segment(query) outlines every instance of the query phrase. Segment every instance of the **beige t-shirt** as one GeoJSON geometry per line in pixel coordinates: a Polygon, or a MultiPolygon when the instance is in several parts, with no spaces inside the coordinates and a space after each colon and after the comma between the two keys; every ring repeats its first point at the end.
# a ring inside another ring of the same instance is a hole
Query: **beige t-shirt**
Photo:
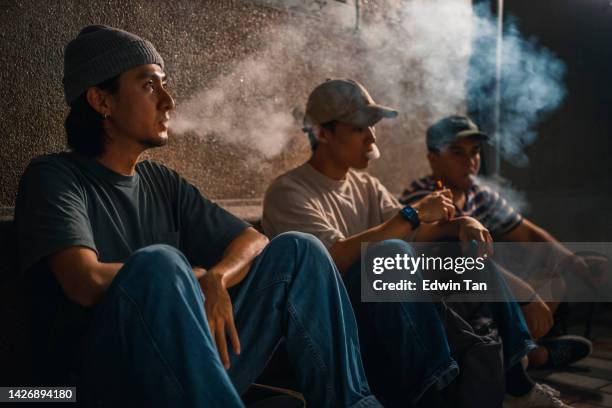
{"type": "Polygon", "coordinates": [[[337,181],[322,174],[306,163],[277,178],[269,187],[264,198],[262,225],[265,232],[270,238],[287,231],[299,231],[313,234],[322,241],[328,249],[338,240],[346,238],[378,225],[395,215],[403,207],[376,178],[366,173],[349,170],[345,179],[337,181]]]}

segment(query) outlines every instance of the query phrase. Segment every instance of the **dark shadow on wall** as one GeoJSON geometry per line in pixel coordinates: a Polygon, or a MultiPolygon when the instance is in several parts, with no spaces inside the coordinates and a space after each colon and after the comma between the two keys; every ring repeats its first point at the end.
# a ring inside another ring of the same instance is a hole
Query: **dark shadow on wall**
{"type": "MultiPolygon", "coordinates": [[[[500,174],[526,195],[530,211],[526,215],[564,241],[612,241],[612,186],[610,179],[612,168],[610,139],[612,124],[610,109],[612,105],[612,52],[608,43],[612,35],[612,7],[609,1],[599,0],[584,2],[569,0],[544,0],[540,1],[514,0],[504,2],[504,17],[513,16],[521,32],[528,38],[535,38],[566,64],[565,78],[566,96],[559,109],[544,119],[537,128],[538,136],[534,143],[524,150],[530,161],[528,167],[517,167],[505,160],[501,162],[500,174]]],[[[493,98],[477,108],[475,101],[469,101],[473,113],[480,113],[486,122],[491,120],[493,98]]],[[[493,1],[490,6],[495,9],[497,2],[493,1]]]]}

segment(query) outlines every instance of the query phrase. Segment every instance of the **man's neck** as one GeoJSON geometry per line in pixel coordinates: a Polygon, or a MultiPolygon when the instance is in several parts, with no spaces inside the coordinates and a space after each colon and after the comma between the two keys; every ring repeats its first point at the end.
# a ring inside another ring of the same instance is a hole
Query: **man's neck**
{"type": "Polygon", "coordinates": [[[145,149],[140,146],[127,146],[117,142],[113,143],[112,142],[106,144],[104,153],[96,158],[96,161],[111,170],[122,175],[130,176],[134,175],[136,165],[145,149]]]}
{"type": "Polygon", "coordinates": [[[466,198],[466,192],[463,190],[450,188],[453,195],[453,202],[457,208],[461,209],[464,207],[466,198]]]}
{"type": "Polygon", "coordinates": [[[319,151],[315,151],[308,162],[311,166],[324,175],[332,179],[337,180],[341,180],[345,179],[349,169],[348,167],[339,165],[335,163],[331,158],[326,157],[323,153],[319,151]]]}

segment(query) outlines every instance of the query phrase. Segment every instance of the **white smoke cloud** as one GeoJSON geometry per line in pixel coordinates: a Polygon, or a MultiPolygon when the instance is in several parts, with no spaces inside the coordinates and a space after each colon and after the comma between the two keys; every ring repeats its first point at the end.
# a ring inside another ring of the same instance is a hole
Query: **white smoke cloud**
{"type": "MultiPolygon", "coordinates": [[[[545,116],[559,107],[565,95],[563,80],[566,65],[546,49],[538,45],[535,39],[526,39],[519,31],[516,23],[512,18],[508,18],[504,26],[500,99],[500,121],[495,137],[503,157],[517,166],[527,166],[528,160],[522,149],[535,141],[537,134],[534,128],[545,116]]],[[[470,96],[473,100],[491,104],[495,69],[495,40],[496,30],[494,19],[486,5],[480,5],[474,9],[475,33],[475,48],[472,62],[473,68],[468,79],[470,96]]],[[[484,106],[483,111],[491,109],[484,106]]]]}
{"type": "MultiPolygon", "coordinates": [[[[318,21],[307,19],[302,25],[280,26],[261,42],[266,46],[236,64],[230,73],[219,77],[182,103],[170,126],[174,134],[193,133],[201,137],[214,137],[224,142],[247,146],[257,151],[265,158],[273,158],[282,151],[301,124],[301,118],[292,112],[296,105],[295,87],[296,77],[305,75],[318,78],[311,88],[327,77],[348,77],[356,73],[379,102],[395,107],[401,112],[398,121],[404,126],[410,127],[417,123],[430,123],[446,115],[465,112],[466,95],[484,101],[491,101],[492,84],[495,80],[495,51],[496,19],[484,8],[473,8],[471,2],[463,0],[415,0],[407,2],[388,0],[387,7],[380,7],[377,15],[371,13],[360,23],[360,30],[355,33],[348,28],[338,32],[338,42],[334,39],[323,44],[311,42],[314,31],[333,26],[329,20],[318,21]]],[[[536,135],[532,129],[545,113],[553,111],[563,99],[564,91],[561,83],[564,67],[561,62],[534,42],[522,38],[513,22],[506,24],[504,38],[502,105],[502,126],[499,131],[502,155],[518,164],[525,164],[524,147],[532,142],[536,135]]],[[[346,6],[345,21],[353,21],[354,11],[346,6]]],[[[338,7],[329,18],[338,18],[338,7]]],[[[300,106],[304,106],[307,95],[302,95],[300,106]]],[[[406,137],[396,133],[395,138],[406,137]]]]}
{"type": "Polygon", "coordinates": [[[442,116],[454,113],[463,108],[465,97],[465,83],[471,49],[472,22],[473,14],[469,1],[416,0],[402,3],[389,11],[386,17],[371,24],[364,24],[360,37],[363,44],[362,55],[367,55],[368,71],[378,93],[384,95],[385,102],[397,107],[402,115],[401,119],[410,122],[422,120],[430,123],[442,116]]]}
{"type": "Polygon", "coordinates": [[[479,185],[484,185],[499,193],[508,203],[511,206],[520,213],[528,213],[530,209],[528,201],[525,193],[514,188],[508,180],[497,176],[487,177],[479,176],[474,178],[479,185]]]}
{"type": "Polygon", "coordinates": [[[250,147],[258,151],[266,158],[271,158],[279,154],[287,144],[289,135],[296,125],[296,121],[290,111],[290,102],[286,90],[294,75],[298,70],[295,66],[296,60],[291,60],[291,54],[303,52],[305,40],[299,31],[284,26],[270,35],[276,41],[269,41],[269,47],[237,63],[230,73],[217,78],[180,105],[178,110],[171,122],[171,128],[174,134],[193,133],[203,138],[211,135],[225,142],[250,147]]]}

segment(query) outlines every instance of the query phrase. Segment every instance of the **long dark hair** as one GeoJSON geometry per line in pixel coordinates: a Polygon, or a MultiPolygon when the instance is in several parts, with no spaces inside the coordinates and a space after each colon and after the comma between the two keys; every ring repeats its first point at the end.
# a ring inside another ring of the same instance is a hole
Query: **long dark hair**
{"type": "MultiPolygon", "coordinates": [[[[71,103],[69,112],[64,124],[66,132],[68,146],[74,151],[90,157],[95,157],[101,155],[104,151],[104,138],[103,119],[102,115],[93,109],[87,100],[86,91],[71,103]]],[[[116,94],[119,88],[119,75],[104,81],[95,86],[112,94],[116,94]]]]}

